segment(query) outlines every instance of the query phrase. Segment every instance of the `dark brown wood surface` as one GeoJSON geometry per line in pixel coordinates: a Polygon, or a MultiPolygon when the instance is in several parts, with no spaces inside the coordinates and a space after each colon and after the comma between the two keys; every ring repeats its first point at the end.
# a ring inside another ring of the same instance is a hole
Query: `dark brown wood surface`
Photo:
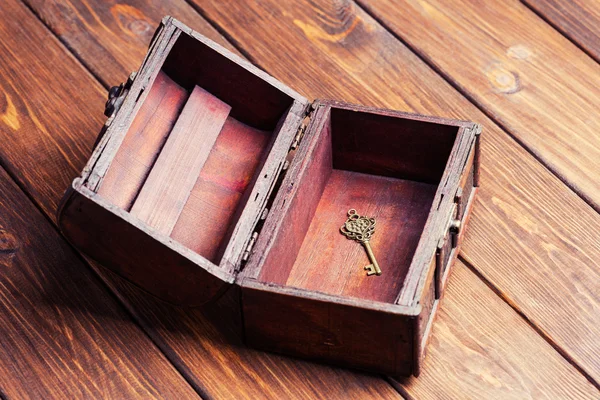
{"type": "MultiPolygon", "coordinates": [[[[441,308],[421,377],[398,386],[402,393],[420,398],[485,397],[598,397],[596,343],[598,325],[597,272],[600,256],[593,234],[600,226],[598,215],[567,187],[576,187],[565,174],[567,186],[423,63],[388,32],[352,2],[270,2],[250,3],[201,1],[194,3],[242,52],[285,83],[311,97],[328,97],[366,104],[474,120],[484,125],[482,187],[462,252],[475,274],[458,265],[441,308]],[[542,360],[532,365],[531,358],[542,360]]],[[[48,215],[52,215],[63,190],[83,166],[102,121],[104,90],[68,53],[68,48],[106,84],[121,82],[139,64],[152,31],[140,40],[133,40],[128,29],[106,29],[119,26],[120,14],[111,12],[114,2],[26,1],[50,28],[46,31],[30,12],[13,0],[2,4],[1,12],[12,15],[0,24],[4,100],[0,128],[1,139],[11,147],[0,146],[0,159],[24,190],[48,215]],[[51,36],[50,30],[68,46],[62,47],[51,36]]],[[[204,397],[389,397],[398,397],[398,393],[380,378],[294,360],[243,348],[235,333],[237,325],[231,294],[206,311],[176,309],[158,302],[119,281],[110,278],[110,287],[169,359],[204,397]]],[[[131,22],[150,19],[155,24],[167,12],[219,41],[224,41],[186,2],[173,0],[157,5],[130,0],[116,8],[136,9],[131,22]]],[[[572,46],[537,19],[540,29],[560,45],[548,59],[557,64],[564,53],[578,61],[582,54],[562,45],[572,46]]],[[[502,102],[491,115],[503,112],[514,113],[514,107],[502,102]]],[[[572,132],[564,129],[554,131],[558,141],[564,141],[572,132]]],[[[589,166],[589,160],[575,153],[571,162],[589,166]]],[[[512,116],[516,124],[532,125],[525,115],[512,116]]],[[[548,90],[552,83],[537,76],[533,82],[548,90]]],[[[537,99],[529,99],[523,104],[533,108],[537,99]]]]}
{"type": "Polygon", "coordinates": [[[552,0],[523,0],[524,3],[555,27],[567,37],[579,46],[597,61],[600,61],[600,3],[596,1],[582,0],[572,0],[568,1],[552,0]]]}
{"type": "Polygon", "coordinates": [[[235,52],[238,51],[232,46],[184,0],[155,1],[149,0],[129,0],[125,1],[111,0],[63,0],[49,2],[45,0],[23,0],[35,13],[83,63],[105,85],[114,85],[124,80],[130,73],[138,68],[147,50],[148,45],[160,20],[166,15],[170,15],[193,27],[197,31],[210,37],[220,44],[235,52]]]}
{"type": "Polygon", "coordinates": [[[158,231],[169,236],[179,217],[205,163],[229,114],[231,107],[203,89],[197,86],[191,92],[153,166],[130,211],[132,215],[147,223],[158,231]]]}
{"type": "Polygon", "coordinates": [[[445,299],[439,311],[439,316],[434,326],[421,375],[398,383],[410,399],[456,399],[460,398],[489,399],[559,398],[580,399],[596,398],[598,393],[583,376],[575,372],[570,364],[563,358],[517,314],[460,261],[451,275],[445,299]]]}
{"type": "Polygon", "coordinates": [[[169,361],[131,318],[121,305],[57,232],[55,228],[30,201],[3,169],[0,169],[0,305],[0,391],[2,398],[119,398],[127,397],[194,398],[199,397],[169,361]]]}
{"type": "MultiPolygon", "coordinates": [[[[3,12],[8,9],[13,17],[0,24],[2,36],[7,38],[0,48],[9,63],[2,63],[0,71],[11,85],[30,85],[18,89],[29,93],[27,106],[16,102],[20,97],[7,86],[5,92],[6,106],[0,131],[4,143],[10,143],[11,147],[1,146],[0,159],[50,218],[54,218],[55,211],[64,189],[83,167],[102,122],[104,91],[93,79],[24,6],[12,0],[3,4],[3,12]],[[47,77],[44,84],[33,82],[29,76],[47,77]],[[76,84],[78,89],[59,90],[76,84]],[[55,114],[47,113],[54,110],[48,104],[56,104],[55,114]],[[28,69],[21,68],[22,63],[33,65],[28,69]],[[78,156],[66,157],[75,152],[78,156]]],[[[271,355],[244,348],[238,336],[239,326],[230,296],[207,311],[178,309],[157,301],[120,280],[113,277],[108,283],[131,313],[146,310],[140,323],[174,365],[164,365],[162,373],[166,380],[174,366],[181,371],[201,396],[220,398],[255,398],[267,396],[273,398],[319,396],[401,398],[391,385],[381,378],[271,355]]],[[[159,382],[149,385],[154,397],[169,397],[164,392],[170,388],[176,398],[186,398],[185,392],[177,394],[177,380],[174,376],[166,390],[159,382]]],[[[129,354],[147,374],[154,375],[150,355],[129,354]]],[[[4,394],[31,384],[30,380],[13,378],[0,388],[4,394]]],[[[138,344],[130,334],[130,339],[123,343],[124,347],[149,351],[150,344],[138,344]]],[[[47,377],[49,385],[58,386],[62,379],[47,377]]],[[[104,379],[117,386],[115,377],[104,379]]],[[[87,384],[96,384],[91,376],[87,384]]],[[[93,359],[105,360],[104,354],[93,359]]],[[[107,361],[118,362],[117,356],[107,361]]],[[[66,273],[64,279],[71,280],[66,273]]]]}

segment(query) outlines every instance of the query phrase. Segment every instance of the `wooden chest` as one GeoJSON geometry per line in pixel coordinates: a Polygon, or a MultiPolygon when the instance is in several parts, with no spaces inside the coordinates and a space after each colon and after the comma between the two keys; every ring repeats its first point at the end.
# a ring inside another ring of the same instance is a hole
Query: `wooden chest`
{"type": "Polygon", "coordinates": [[[395,376],[418,375],[429,333],[452,264],[457,255],[478,184],[480,127],[474,123],[357,106],[334,101],[310,102],[271,77],[170,17],[166,17],[157,31],[141,69],[120,87],[111,89],[107,106],[107,121],[88,164],[65,195],[59,214],[60,228],[75,246],[134,284],[170,303],[197,306],[214,299],[232,285],[239,289],[245,341],[257,348],[395,376]],[[340,233],[351,209],[376,220],[375,232],[369,242],[383,274],[367,276],[364,266],[370,263],[363,246],[340,233]]]}

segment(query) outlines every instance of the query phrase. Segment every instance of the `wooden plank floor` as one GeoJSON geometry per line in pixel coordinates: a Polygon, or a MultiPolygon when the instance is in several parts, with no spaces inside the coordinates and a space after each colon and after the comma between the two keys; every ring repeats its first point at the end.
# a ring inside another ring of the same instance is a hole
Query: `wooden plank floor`
{"type": "Polygon", "coordinates": [[[4,0],[0,6],[0,263],[0,398],[358,398],[500,398],[600,398],[600,71],[599,8],[597,2],[420,0],[265,0],[259,1],[152,0],[4,0]],[[350,102],[477,121],[484,126],[481,187],[465,242],[436,323],[421,377],[399,381],[245,349],[234,332],[238,323],[228,295],[208,309],[190,311],[162,304],[76,254],[56,230],[54,214],[63,191],[83,167],[103,120],[102,113],[107,86],[123,81],[139,65],[158,21],[168,13],[246,58],[309,98],[339,98],[350,102]]]}

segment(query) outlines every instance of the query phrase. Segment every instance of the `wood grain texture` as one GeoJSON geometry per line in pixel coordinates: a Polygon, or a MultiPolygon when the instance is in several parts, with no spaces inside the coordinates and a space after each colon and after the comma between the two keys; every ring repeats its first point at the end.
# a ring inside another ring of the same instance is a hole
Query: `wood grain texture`
{"type": "Polygon", "coordinates": [[[235,223],[237,208],[242,205],[243,197],[261,161],[269,143],[271,132],[262,131],[248,126],[230,117],[225,123],[205,164],[191,192],[171,235],[172,238],[217,264],[219,263],[218,254],[231,225],[235,223]]]}
{"type": "Polygon", "coordinates": [[[201,88],[196,86],[192,91],[146,180],[130,212],[160,232],[169,236],[178,219],[188,198],[229,114],[231,107],[201,88]]]}
{"type": "Polygon", "coordinates": [[[399,315],[393,312],[388,304],[373,303],[378,309],[368,309],[363,302],[350,298],[345,298],[345,305],[331,298],[325,299],[323,293],[298,289],[292,287],[258,283],[255,281],[245,280],[240,283],[244,325],[245,341],[252,347],[307,359],[321,361],[347,368],[351,367],[397,377],[409,376],[413,368],[413,316],[399,315]]]}
{"type": "Polygon", "coordinates": [[[103,122],[103,108],[107,92],[88,74],[82,73],[81,66],[35,18],[26,7],[15,0],[2,3],[1,15],[14,15],[0,21],[0,51],[3,61],[0,65],[0,129],[2,136],[2,145],[0,149],[3,164],[48,215],[54,215],[65,188],[80,171],[88,158],[93,144],[103,122]]]}
{"type": "Polygon", "coordinates": [[[521,0],[527,5],[538,13],[555,27],[562,33],[580,46],[597,61],[600,61],[600,3],[596,1],[574,0],[567,1],[553,0],[521,0]]]}
{"type": "MultiPolygon", "coordinates": [[[[204,10],[222,26],[271,73],[306,94],[331,97],[367,104],[475,120],[484,124],[486,131],[483,154],[518,161],[525,173],[533,173],[544,178],[533,189],[521,191],[519,200],[524,207],[516,212],[510,210],[492,216],[490,223],[500,226],[507,219],[513,221],[525,218],[535,221],[540,215],[528,207],[534,203],[561,205],[573,215],[587,206],[495,126],[364,13],[345,2],[335,4],[294,2],[265,2],[243,7],[232,2],[213,4],[201,3],[204,10]],[[303,55],[298,55],[298,48],[303,48],[303,55]]],[[[268,387],[273,396],[289,395],[292,387],[296,396],[309,394],[317,395],[326,384],[333,399],[345,389],[356,395],[394,395],[379,381],[366,376],[360,383],[347,371],[327,369],[242,348],[236,338],[228,341],[224,337],[233,337],[233,326],[227,324],[226,313],[232,309],[225,300],[205,315],[198,311],[186,312],[157,303],[125,286],[121,293],[129,293],[128,302],[135,310],[147,310],[142,315],[149,331],[163,342],[164,349],[184,368],[198,374],[194,379],[210,393],[232,396],[245,389],[250,396],[264,395],[263,388],[268,387]],[[220,384],[223,370],[230,376],[247,377],[227,380],[227,385],[220,384]]],[[[486,382],[487,375],[477,375],[482,368],[495,366],[496,360],[484,356],[476,365],[468,380],[457,378],[474,386],[486,382]]],[[[519,298],[513,299],[518,305],[524,297],[535,293],[534,282],[511,282],[519,298]]],[[[560,251],[571,252],[567,243],[552,238],[547,245],[555,254],[560,251]]],[[[484,177],[483,189],[500,192],[507,189],[484,177]]],[[[436,377],[436,387],[448,387],[456,381],[441,374],[436,377]]],[[[96,30],[86,39],[110,46],[109,41],[96,30]]],[[[457,361],[442,352],[435,365],[455,365],[457,361]]],[[[472,340],[459,332],[454,336],[441,342],[461,341],[468,347],[472,340]]],[[[560,334],[573,334],[593,326],[563,325],[566,331],[560,334]]],[[[492,233],[486,232],[487,240],[471,250],[486,253],[481,247],[495,243],[492,233]]],[[[518,268],[525,256],[518,254],[505,268],[518,268]]],[[[539,265],[547,281],[556,282],[550,268],[539,265]]],[[[38,201],[54,202],[59,198],[43,193],[35,196],[38,201]]],[[[583,257],[598,261],[597,255],[585,250],[583,257]]],[[[495,298],[491,294],[489,299],[477,298],[483,304],[493,304],[495,298]]],[[[572,221],[562,219],[559,227],[572,227],[572,221]]],[[[32,162],[19,153],[20,166],[32,162]]],[[[452,319],[468,322],[459,311],[452,319]]],[[[536,301],[543,307],[548,299],[541,295],[536,301]]],[[[532,226],[530,240],[540,240],[532,226]]],[[[510,250],[514,239],[500,244],[510,250]]],[[[64,183],[52,181],[50,187],[64,187],[64,183]]],[[[522,172],[511,177],[517,181],[524,178],[522,172]]],[[[537,322],[546,318],[538,312],[534,317],[537,322]]],[[[29,184],[38,187],[44,183],[33,180],[29,184]]],[[[73,143],[62,136],[67,149],[73,143]]],[[[83,116],[101,115],[100,103],[97,112],[83,116]]],[[[493,254],[499,251],[499,246],[489,250],[493,254]]],[[[84,57],[94,57],[94,53],[84,53],[84,57]]],[[[563,322],[550,318],[550,322],[558,324],[563,322]]],[[[458,290],[469,292],[469,285],[458,290]]],[[[543,386],[536,394],[543,395],[543,386]]],[[[581,312],[577,302],[573,306],[581,312]]]]}
{"type": "Polygon", "coordinates": [[[164,62],[163,70],[179,84],[191,90],[196,84],[232,107],[231,116],[239,121],[259,129],[274,130],[283,115],[287,113],[294,100],[302,102],[308,102],[295,91],[269,76],[252,64],[225,49],[218,48],[203,37],[197,34],[186,25],[182,25],[179,21],[171,19],[176,27],[187,33],[180,35],[164,62]]]}
{"type": "Polygon", "coordinates": [[[398,178],[414,175],[415,170],[430,177],[439,171],[423,173],[422,164],[414,159],[393,158],[393,152],[382,151],[386,146],[420,153],[425,143],[420,141],[430,133],[427,128],[437,126],[399,116],[375,115],[376,110],[350,110],[340,103],[334,106],[319,104],[316,108],[306,129],[302,144],[293,160],[279,191],[255,248],[255,255],[246,267],[245,276],[257,276],[260,280],[327,293],[395,303],[425,224],[437,186],[398,178]],[[386,278],[366,277],[363,267],[369,263],[365,251],[358,243],[347,240],[338,230],[347,218],[346,211],[353,208],[377,220],[376,233],[371,242],[378,255],[379,263],[387,266],[386,278]],[[340,115],[352,115],[353,129],[340,122],[340,115]],[[251,272],[255,267],[261,269],[259,273],[251,272]]]}
{"type": "Polygon", "coordinates": [[[263,227],[265,234],[255,244],[255,252],[239,276],[247,276],[258,277],[259,281],[285,284],[295,261],[323,192],[332,170],[331,132],[328,113],[323,113],[318,110],[314,113],[308,125],[304,136],[308,141],[308,146],[302,146],[294,153],[302,162],[293,162],[286,173],[286,177],[294,177],[294,182],[284,186],[285,178],[278,191],[285,194],[286,198],[273,203],[269,212],[273,215],[281,215],[281,218],[268,218],[263,227]],[[309,139],[312,135],[319,136],[320,140],[309,139]]]}
{"type": "Polygon", "coordinates": [[[515,305],[549,336],[556,345],[564,350],[598,382],[600,382],[600,347],[597,340],[600,334],[600,316],[597,311],[600,303],[600,244],[598,237],[600,222],[597,213],[589,207],[584,207],[580,199],[572,192],[559,189],[562,186],[541,169],[533,170],[526,167],[520,158],[507,157],[505,150],[494,143],[489,141],[482,155],[482,181],[496,183],[487,189],[482,186],[474,206],[474,210],[462,249],[462,256],[477,269],[500,290],[502,296],[515,305]],[[538,198],[537,202],[526,201],[523,196],[525,192],[538,198]]]}
{"type": "Polygon", "coordinates": [[[98,193],[115,205],[125,210],[130,210],[168,137],[189,95],[185,89],[179,86],[163,73],[159,73],[155,81],[149,90],[149,94],[136,115],[119,149],[101,182],[98,193]]]}
{"type": "Polygon", "coordinates": [[[436,186],[418,182],[376,176],[341,170],[333,170],[326,185],[287,281],[287,285],[333,294],[385,302],[394,303],[399,294],[434,198],[436,186]],[[358,242],[347,239],[338,231],[347,218],[346,211],[354,207],[359,214],[376,219],[376,229],[370,244],[382,271],[382,277],[368,276],[362,267],[370,264],[366,251],[358,242]]]}
{"type": "Polygon", "coordinates": [[[438,185],[447,166],[449,157],[457,138],[459,128],[455,125],[446,125],[440,122],[415,120],[396,115],[380,115],[386,111],[373,113],[363,109],[361,113],[353,109],[334,108],[332,110],[332,140],[335,151],[333,160],[334,168],[341,169],[438,185]]]}
{"type": "Polygon", "coordinates": [[[94,74],[99,77],[104,85],[114,85],[125,80],[128,75],[139,67],[156,27],[164,16],[171,15],[235,52],[234,48],[184,0],[157,1],[147,0],[111,0],[105,1],[83,0],[60,0],[56,1],[36,0],[24,0],[40,17],[44,22],[85,64],[94,74]]]}
{"type": "Polygon", "coordinates": [[[327,2],[281,2],[255,5],[249,10],[238,8],[234,2],[216,3],[198,2],[207,15],[225,29],[273,75],[309,96],[336,98],[371,105],[477,121],[485,127],[482,139],[481,199],[476,204],[463,249],[463,257],[474,260],[472,265],[491,279],[491,283],[506,296],[507,301],[519,308],[527,306],[525,314],[568,354],[577,357],[577,363],[600,380],[596,340],[599,314],[592,311],[599,306],[596,265],[600,265],[600,257],[594,232],[600,231],[600,217],[587,205],[500,129],[428,68],[363,11],[349,2],[331,4],[327,2]],[[283,55],[291,51],[292,44],[302,43],[307,63],[285,62],[283,55]],[[516,203],[511,205],[497,201],[509,192],[516,203]],[[571,306],[567,313],[555,307],[557,302],[571,306]],[[579,246],[574,248],[568,238],[575,233],[579,246]],[[240,22],[247,19],[252,14],[253,24],[241,26],[240,22]],[[572,276],[582,283],[574,290],[572,276]],[[270,26],[268,30],[251,29],[252,26],[270,26]],[[539,290],[543,287],[555,287],[555,291],[539,290]],[[523,252],[528,247],[536,248],[536,252],[523,252]],[[511,226],[520,227],[516,234],[511,231],[511,226]],[[590,229],[581,230],[582,220],[590,229]],[[575,317],[578,323],[568,324],[575,317]],[[581,337],[583,342],[575,343],[581,337]]]}
{"type": "MultiPolygon", "coordinates": [[[[0,157],[52,220],[63,191],[81,170],[101,126],[105,94],[99,84],[67,53],[26,8],[10,0],[2,4],[2,13],[9,12],[11,16],[0,23],[0,32],[5,39],[0,44],[0,53],[6,62],[0,63],[4,94],[0,124],[0,157]]],[[[383,378],[303,362],[246,349],[239,339],[239,325],[231,296],[207,311],[208,315],[198,310],[192,311],[169,306],[154,299],[94,264],[95,269],[100,269],[120,300],[129,306],[129,311],[139,315],[141,323],[171,361],[184,371],[191,383],[207,397],[222,398],[299,398],[316,397],[360,399],[374,397],[392,399],[402,398],[383,378]]],[[[127,340],[117,337],[130,352],[123,362],[140,362],[155,380],[160,373],[151,369],[155,362],[149,344],[137,344],[124,326],[121,331],[130,336],[127,340]],[[141,356],[132,351],[145,351],[141,356]]],[[[110,40],[96,31],[98,40],[110,49],[110,40]]],[[[173,398],[188,398],[185,393],[174,393],[173,398]]],[[[137,50],[143,55],[147,43],[137,50]]],[[[178,379],[173,377],[170,384],[174,386],[178,379]]],[[[111,384],[112,376],[102,381],[111,384]]],[[[102,7],[102,3],[94,2],[92,6],[102,7]]],[[[92,51],[85,57],[96,57],[92,51]]],[[[129,55],[118,55],[128,60],[129,55]]]]}
{"type": "Polygon", "coordinates": [[[408,397],[418,399],[526,399],[557,398],[584,399],[599,397],[597,390],[565,360],[504,302],[492,293],[489,288],[461,263],[457,262],[453,274],[450,278],[443,305],[440,310],[427,351],[422,372],[418,378],[410,378],[400,383],[408,397]]]}
{"type": "Polygon", "coordinates": [[[465,92],[522,143],[558,176],[567,183],[599,212],[600,210],[600,137],[597,133],[600,129],[600,118],[597,112],[600,106],[600,65],[584,53],[517,0],[504,1],[496,0],[486,2],[484,7],[478,0],[464,1],[459,8],[454,0],[429,0],[418,2],[408,1],[372,0],[364,3],[373,13],[465,92]],[[452,56],[447,56],[450,48],[452,56]]]}
{"type": "Polygon", "coordinates": [[[123,309],[97,278],[8,176],[4,170],[0,169],[0,267],[0,374],[0,394],[9,398],[198,398],[192,389],[123,309]]]}

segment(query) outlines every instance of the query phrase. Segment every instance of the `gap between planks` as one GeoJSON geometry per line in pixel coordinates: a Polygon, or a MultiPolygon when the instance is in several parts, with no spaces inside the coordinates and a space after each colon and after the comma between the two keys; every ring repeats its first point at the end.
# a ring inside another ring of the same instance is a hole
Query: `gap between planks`
{"type": "Polygon", "coordinates": [[[600,383],[595,381],[593,377],[589,374],[581,367],[577,363],[572,357],[543,330],[539,327],[509,298],[496,286],[483,275],[477,269],[472,263],[461,254],[459,254],[457,261],[459,260],[465,264],[475,275],[501,299],[517,313],[523,320],[557,352],[571,365],[589,381],[593,385],[600,391],[600,383]]]}
{"type": "MultiPolygon", "coordinates": [[[[364,0],[353,0],[354,4],[377,22],[383,29],[407,48],[453,88],[493,122],[514,141],[528,153],[546,169],[595,211],[600,214],[600,205],[596,205],[592,199],[576,187],[565,177],[560,174],[560,172],[545,163],[541,156],[539,155],[529,147],[518,137],[514,134],[488,110],[477,102],[472,95],[458,83],[453,80],[451,76],[435,65],[427,55],[405,40],[398,34],[376,14],[372,12],[368,6],[364,4],[364,0]]],[[[563,32],[559,30],[543,18],[540,19],[564,36],[563,32]]],[[[585,55],[590,55],[586,51],[585,55]]],[[[567,36],[564,37],[571,41],[567,36]]]]}
{"type": "Polygon", "coordinates": [[[262,66],[249,52],[245,50],[241,44],[226,30],[221,27],[214,19],[210,18],[207,13],[203,10],[192,0],[182,0],[187,4],[202,18],[214,29],[228,42],[248,61],[263,71],[267,72],[267,69],[262,66]]]}
{"type": "Polygon", "coordinates": [[[599,58],[587,49],[573,37],[565,30],[561,28],[558,24],[554,23],[550,18],[545,15],[539,10],[537,9],[526,0],[520,0],[521,3],[536,15],[548,25],[550,26],[568,40],[580,50],[591,58],[595,61],[600,64],[600,58],[599,58]]]}
{"type": "MultiPolygon", "coordinates": [[[[159,335],[151,333],[152,331],[137,314],[135,308],[131,306],[127,300],[103,277],[100,271],[67,240],[59,229],[52,217],[45,212],[41,206],[31,195],[6,165],[4,161],[0,158],[0,166],[31,203],[49,223],[50,225],[67,244],[81,261],[85,265],[93,272],[93,276],[99,281],[100,286],[105,288],[109,294],[116,300],[131,319],[141,330],[172,365],[182,378],[196,393],[202,399],[208,399],[211,397],[199,386],[198,386],[190,376],[192,374],[178,356],[161,340],[159,335]]],[[[106,89],[110,87],[93,73],[88,67],[55,33],[23,0],[20,1],[27,9],[57,41],[60,46],[64,48],[65,52],[74,56],[75,60],[98,82],[106,89]]],[[[0,388],[0,400],[8,399],[0,388]]]]}
{"type": "MultiPolygon", "coordinates": [[[[81,64],[88,73],[107,90],[112,86],[103,80],[100,76],[96,74],[93,70],[77,53],[73,48],[71,48],[67,42],[63,40],[57,35],[54,32],[46,23],[36,11],[24,0],[20,0],[20,3],[32,13],[35,17],[52,35],[65,50],[69,54],[80,64],[81,64]]],[[[11,179],[15,179],[11,175],[11,179]]]]}

